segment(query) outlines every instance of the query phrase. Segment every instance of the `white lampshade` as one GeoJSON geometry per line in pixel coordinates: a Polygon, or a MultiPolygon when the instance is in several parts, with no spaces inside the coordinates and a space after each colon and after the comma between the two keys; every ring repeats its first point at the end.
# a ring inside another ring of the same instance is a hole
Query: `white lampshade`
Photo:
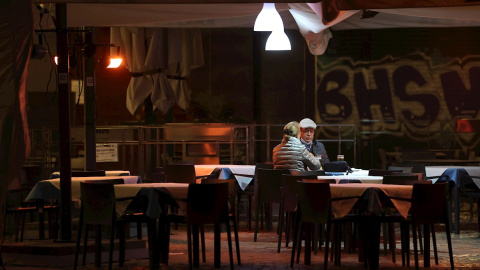
{"type": "Polygon", "coordinates": [[[288,37],[283,30],[281,31],[274,31],[272,32],[267,40],[265,50],[269,51],[274,50],[291,50],[291,45],[289,40],[288,37]]]}
{"type": "Polygon", "coordinates": [[[261,11],[257,17],[254,26],[254,31],[269,31],[280,30],[281,28],[282,32],[284,28],[283,23],[281,17],[277,11],[274,3],[264,3],[263,7],[261,11]]]}

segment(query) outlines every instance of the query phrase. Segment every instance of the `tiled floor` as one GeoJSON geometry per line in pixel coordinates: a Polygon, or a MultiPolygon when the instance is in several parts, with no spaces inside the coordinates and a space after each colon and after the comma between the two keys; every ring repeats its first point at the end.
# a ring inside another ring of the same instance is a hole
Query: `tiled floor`
{"type": "MultiPolygon", "coordinates": [[[[277,254],[277,237],[276,232],[260,232],[257,242],[253,242],[253,231],[247,231],[246,223],[241,223],[240,236],[242,266],[235,265],[235,269],[290,269],[289,265],[291,253],[291,245],[286,249],[283,244],[281,252],[277,254]]],[[[455,264],[455,269],[480,269],[480,240],[475,216],[472,221],[468,215],[462,215],[462,230],[460,235],[452,234],[453,249],[455,264]]],[[[6,270],[29,269],[72,269],[73,255],[59,256],[34,256],[27,254],[3,254],[6,270]]],[[[169,265],[161,265],[161,269],[188,269],[186,242],[186,232],[182,226],[178,231],[173,231],[169,260],[169,265]]],[[[148,260],[145,250],[131,249],[128,252],[129,259],[124,267],[119,268],[117,262],[114,263],[114,269],[148,269],[148,260]]],[[[437,233],[437,242],[439,253],[439,266],[434,265],[432,254],[432,269],[450,269],[445,234],[439,226],[437,233]]],[[[329,262],[329,269],[363,269],[363,264],[358,262],[358,253],[348,254],[342,253],[342,266],[334,266],[333,262],[329,262]]],[[[391,255],[380,254],[379,269],[404,269],[401,265],[401,258],[397,248],[397,263],[392,263],[391,255]]],[[[207,262],[200,265],[200,269],[213,269],[213,236],[211,232],[207,232],[206,237],[207,262]]],[[[304,265],[302,256],[299,264],[295,264],[294,269],[317,269],[323,266],[323,250],[316,255],[312,255],[312,263],[309,267],[304,265]]],[[[222,269],[229,269],[225,234],[222,234],[222,269]]],[[[90,263],[83,267],[78,269],[97,269],[90,263]]],[[[39,240],[30,240],[26,243],[40,244],[39,240]]],[[[102,269],[107,269],[107,263],[102,263],[102,269]]],[[[423,267],[423,259],[420,255],[420,266],[423,267]]],[[[51,240],[47,240],[52,245],[58,245],[51,240]]],[[[64,248],[71,248],[74,244],[69,244],[64,248]]],[[[411,261],[412,268],[414,262],[412,256],[411,261]]],[[[399,240],[396,248],[400,247],[399,240]]],[[[106,253],[103,258],[107,258],[106,253]]]]}

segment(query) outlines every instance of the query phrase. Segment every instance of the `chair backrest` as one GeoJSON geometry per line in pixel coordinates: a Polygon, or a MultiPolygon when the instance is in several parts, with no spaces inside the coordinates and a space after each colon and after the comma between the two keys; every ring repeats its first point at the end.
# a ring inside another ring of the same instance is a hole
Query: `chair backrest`
{"type": "Polygon", "coordinates": [[[276,202],[281,203],[281,198],[282,176],[284,174],[290,174],[290,171],[287,169],[264,169],[258,168],[258,175],[256,191],[256,195],[260,203],[263,202],[276,202]]]}
{"type": "Polygon", "coordinates": [[[114,185],[119,184],[124,184],[124,180],[123,178],[119,178],[117,179],[111,179],[93,180],[87,180],[83,181],[86,183],[101,184],[110,184],[114,185]]]}
{"type": "Polygon", "coordinates": [[[423,181],[425,176],[424,175],[423,173],[400,173],[398,174],[394,174],[394,176],[416,176],[418,181],[423,181]]]}
{"type": "Polygon", "coordinates": [[[396,175],[387,175],[383,176],[383,180],[382,183],[385,184],[405,185],[411,185],[423,182],[426,184],[431,183],[430,181],[419,181],[417,175],[398,175],[394,174],[396,175]]]}
{"type": "Polygon", "coordinates": [[[402,171],[402,173],[411,173],[413,168],[412,166],[390,166],[389,165],[388,170],[395,171],[402,171]]]}
{"type": "Polygon", "coordinates": [[[294,211],[297,207],[298,202],[297,189],[297,181],[310,180],[314,181],[318,181],[316,175],[296,175],[284,174],[280,177],[282,177],[282,194],[283,198],[282,198],[284,206],[284,211],[294,211]]]}
{"type": "Polygon", "coordinates": [[[106,174],[105,170],[97,170],[95,171],[72,171],[71,174],[72,177],[89,177],[102,176],[106,176],[106,174]]]}
{"type": "Polygon", "coordinates": [[[195,168],[193,164],[167,164],[165,168],[166,181],[168,182],[181,183],[196,183],[196,177],[195,168]]]}
{"type": "Polygon", "coordinates": [[[102,183],[96,182],[84,183],[80,183],[81,193],[81,213],[84,223],[93,224],[112,225],[115,218],[115,213],[116,201],[114,189],[114,185],[111,183],[102,183]]]}
{"type": "Polygon", "coordinates": [[[224,222],[228,222],[228,182],[223,183],[195,184],[190,184],[188,189],[187,206],[187,223],[192,225],[211,224],[224,222]]]}
{"type": "Polygon", "coordinates": [[[447,221],[447,208],[448,184],[446,183],[432,185],[416,184],[413,185],[412,198],[412,203],[410,213],[413,221],[418,224],[424,224],[443,223],[447,221]]]}
{"type": "Polygon", "coordinates": [[[299,203],[300,216],[302,222],[308,222],[326,224],[330,220],[331,210],[330,200],[331,196],[330,189],[330,184],[326,183],[310,183],[298,181],[297,184],[299,203]]]}
{"type": "Polygon", "coordinates": [[[325,175],[325,171],[323,170],[316,170],[312,171],[291,171],[291,175],[308,176],[312,175],[317,176],[323,176],[325,175]]]}
{"type": "Polygon", "coordinates": [[[26,181],[22,181],[20,186],[23,188],[30,188],[30,189],[34,187],[38,181],[42,180],[41,178],[42,174],[42,170],[41,166],[37,165],[24,165],[22,168],[21,172],[24,173],[24,180],[26,181]]]}
{"type": "Polygon", "coordinates": [[[230,208],[231,212],[235,213],[236,211],[236,199],[238,192],[239,185],[238,184],[236,179],[228,179],[208,178],[202,178],[201,180],[201,184],[209,184],[224,183],[228,183],[228,196],[231,209],[230,208]]]}
{"type": "Polygon", "coordinates": [[[255,168],[255,178],[259,177],[258,176],[258,169],[274,169],[274,167],[273,163],[256,163],[255,168]]]}
{"type": "Polygon", "coordinates": [[[371,176],[382,176],[394,174],[398,173],[402,173],[404,171],[400,170],[384,170],[374,169],[370,169],[368,175],[371,176]]]}

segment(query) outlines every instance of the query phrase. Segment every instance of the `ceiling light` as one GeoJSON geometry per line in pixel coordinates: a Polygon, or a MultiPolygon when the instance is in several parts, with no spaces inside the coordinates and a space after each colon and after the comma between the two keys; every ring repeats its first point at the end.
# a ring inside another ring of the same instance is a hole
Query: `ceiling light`
{"type": "Polygon", "coordinates": [[[274,31],[272,32],[267,40],[265,50],[270,51],[275,50],[279,51],[280,50],[291,50],[291,45],[289,40],[288,37],[283,30],[281,31],[274,31]]]}
{"type": "Polygon", "coordinates": [[[283,23],[282,19],[276,9],[274,3],[264,3],[263,7],[261,11],[257,17],[254,26],[254,31],[272,31],[277,30],[281,28],[283,31],[283,23]]]}

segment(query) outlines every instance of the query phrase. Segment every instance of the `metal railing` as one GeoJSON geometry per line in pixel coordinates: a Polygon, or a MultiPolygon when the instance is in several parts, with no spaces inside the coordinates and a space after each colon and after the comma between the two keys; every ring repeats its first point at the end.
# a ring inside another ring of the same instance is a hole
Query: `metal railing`
{"type": "MultiPolygon", "coordinates": [[[[141,176],[148,181],[157,167],[162,167],[168,163],[183,160],[192,160],[196,163],[243,164],[254,164],[258,162],[271,161],[272,150],[281,141],[283,125],[258,124],[248,125],[214,124],[168,124],[161,126],[112,126],[96,128],[96,143],[104,145],[116,145],[117,153],[117,162],[99,162],[97,157],[97,169],[114,170],[128,170],[133,174],[141,176]]],[[[32,153],[27,163],[41,165],[43,179],[47,178],[54,171],[59,169],[59,159],[58,128],[44,128],[30,131],[32,142],[32,153]]],[[[344,143],[353,143],[353,159],[356,164],[356,129],[354,125],[319,125],[319,130],[326,129],[336,132],[337,137],[328,139],[320,138],[323,143],[338,143],[338,153],[343,153],[344,143]]],[[[71,128],[71,148],[72,158],[80,162],[80,167],[72,165],[72,169],[84,169],[84,161],[85,137],[83,128],[71,128]]]]}

